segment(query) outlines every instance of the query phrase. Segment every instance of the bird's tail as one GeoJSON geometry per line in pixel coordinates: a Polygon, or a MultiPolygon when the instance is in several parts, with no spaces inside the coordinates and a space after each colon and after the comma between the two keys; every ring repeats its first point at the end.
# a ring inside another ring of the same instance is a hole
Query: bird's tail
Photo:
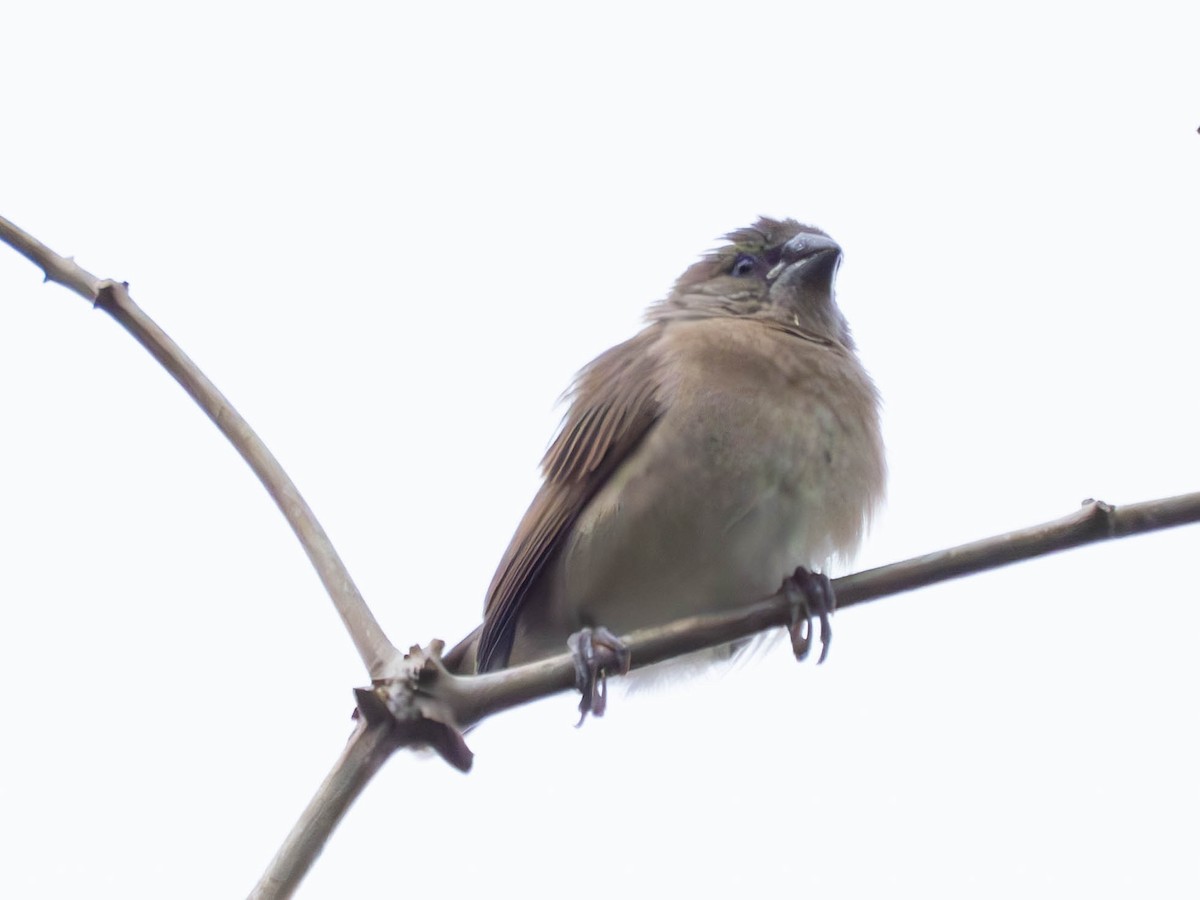
{"type": "Polygon", "coordinates": [[[442,655],[442,661],[445,666],[452,674],[461,675],[471,675],[476,673],[476,651],[482,631],[482,624],[442,655]]]}

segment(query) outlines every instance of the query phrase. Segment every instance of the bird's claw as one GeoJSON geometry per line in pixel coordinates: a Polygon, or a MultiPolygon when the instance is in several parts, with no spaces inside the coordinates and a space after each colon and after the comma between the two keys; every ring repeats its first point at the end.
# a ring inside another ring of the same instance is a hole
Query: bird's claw
{"type": "Polygon", "coordinates": [[[785,578],[781,589],[792,607],[792,622],[789,629],[793,650],[797,660],[804,660],[810,651],[813,634],[812,620],[815,615],[820,625],[821,650],[817,663],[822,664],[827,657],[832,634],[830,618],[836,607],[836,599],[831,583],[827,576],[798,567],[792,575],[785,578]]]}
{"type": "Polygon", "coordinates": [[[603,627],[585,627],[570,635],[567,642],[575,663],[576,685],[581,692],[579,708],[581,715],[576,727],[580,727],[589,713],[598,717],[604,715],[607,699],[606,674],[609,669],[624,674],[628,673],[631,660],[629,650],[618,637],[603,627]]]}

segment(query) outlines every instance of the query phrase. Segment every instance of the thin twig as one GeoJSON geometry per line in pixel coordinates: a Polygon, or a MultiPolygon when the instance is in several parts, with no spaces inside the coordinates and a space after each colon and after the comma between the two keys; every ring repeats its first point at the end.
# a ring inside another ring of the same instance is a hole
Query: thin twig
{"type": "Polygon", "coordinates": [[[67,287],[109,314],[152,354],[182,386],[240,453],[270,494],[296,534],[337,609],[372,679],[395,677],[401,657],[373,616],[321,525],[285,471],[251,427],[182,350],[131,299],[125,284],[103,280],[78,266],[73,260],[60,256],[4,218],[0,217],[0,241],[7,243],[42,269],[46,279],[67,287]]]}

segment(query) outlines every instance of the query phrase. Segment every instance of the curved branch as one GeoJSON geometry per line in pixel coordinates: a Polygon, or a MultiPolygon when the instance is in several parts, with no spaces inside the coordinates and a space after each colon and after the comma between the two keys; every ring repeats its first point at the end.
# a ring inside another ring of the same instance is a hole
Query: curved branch
{"type": "Polygon", "coordinates": [[[125,284],[102,280],[52,250],[0,216],[0,238],[42,269],[46,280],[59,283],[92,302],[123,326],[183,387],[238,451],[270,494],[296,534],[337,609],[372,679],[395,676],[400,654],[384,634],[318,520],[276,458],[226,398],[161,328],[132,301],[125,284]]]}

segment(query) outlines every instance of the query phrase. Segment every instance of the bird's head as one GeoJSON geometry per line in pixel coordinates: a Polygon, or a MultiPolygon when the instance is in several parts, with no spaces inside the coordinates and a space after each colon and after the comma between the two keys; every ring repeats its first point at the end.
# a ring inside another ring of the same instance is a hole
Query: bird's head
{"type": "Polygon", "coordinates": [[[775,319],[854,349],[849,328],[834,299],[834,282],[842,255],[840,247],[824,232],[791,219],[777,220],[761,217],[754,225],[726,234],[725,243],[691,266],[676,282],[668,297],[650,309],[650,320],[720,316],[740,316],[775,319]]]}

